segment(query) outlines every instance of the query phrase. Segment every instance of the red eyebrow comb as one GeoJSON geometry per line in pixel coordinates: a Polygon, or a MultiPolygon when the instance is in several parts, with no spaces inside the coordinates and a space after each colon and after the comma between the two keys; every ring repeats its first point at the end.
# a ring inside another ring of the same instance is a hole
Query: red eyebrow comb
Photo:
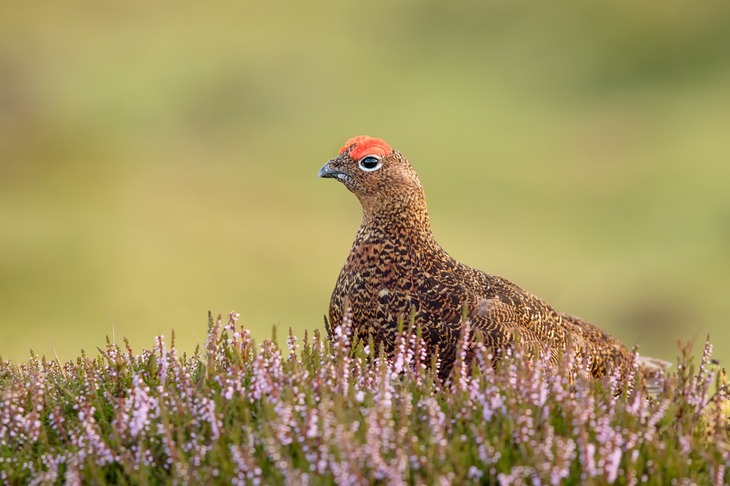
{"type": "Polygon", "coordinates": [[[359,159],[366,155],[372,155],[385,156],[389,155],[392,150],[390,146],[382,139],[370,137],[371,136],[359,136],[349,139],[341,149],[339,153],[342,153],[351,147],[350,157],[355,160],[359,159]]]}

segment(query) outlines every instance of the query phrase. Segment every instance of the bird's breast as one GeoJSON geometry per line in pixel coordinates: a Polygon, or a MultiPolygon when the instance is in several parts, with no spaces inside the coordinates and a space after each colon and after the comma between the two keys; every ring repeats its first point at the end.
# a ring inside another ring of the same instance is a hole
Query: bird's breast
{"type": "Polygon", "coordinates": [[[402,314],[410,314],[412,306],[418,305],[418,298],[410,294],[415,293],[414,276],[418,269],[417,257],[410,250],[409,246],[390,241],[360,241],[355,242],[341,272],[336,291],[354,307],[357,306],[360,314],[366,319],[395,320],[402,314]]]}

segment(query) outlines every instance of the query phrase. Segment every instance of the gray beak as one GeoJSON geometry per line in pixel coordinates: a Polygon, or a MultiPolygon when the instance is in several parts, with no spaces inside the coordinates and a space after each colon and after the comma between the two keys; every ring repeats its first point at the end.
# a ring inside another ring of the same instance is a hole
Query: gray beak
{"type": "Polygon", "coordinates": [[[329,162],[322,166],[318,173],[318,178],[338,178],[342,173],[332,168],[329,162]]]}

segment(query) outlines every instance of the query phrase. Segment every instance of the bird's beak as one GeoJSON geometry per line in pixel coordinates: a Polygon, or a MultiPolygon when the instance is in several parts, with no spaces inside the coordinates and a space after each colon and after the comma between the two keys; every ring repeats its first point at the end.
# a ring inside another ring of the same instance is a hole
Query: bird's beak
{"type": "Polygon", "coordinates": [[[330,161],[322,166],[318,173],[318,178],[338,178],[342,173],[336,170],[330,165],[330,161]]]}

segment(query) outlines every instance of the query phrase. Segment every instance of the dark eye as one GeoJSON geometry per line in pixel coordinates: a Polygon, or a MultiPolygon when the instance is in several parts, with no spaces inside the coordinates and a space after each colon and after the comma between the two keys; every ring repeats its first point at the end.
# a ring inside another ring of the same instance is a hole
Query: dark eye
{"type": "Polygon", "coordinates": [[[372,155],[368,155],[360,159],[358,162],[359,167],[363,170],[369,172],[374,171],[380,168],[382,164],[381,158],[372,155]]]}

